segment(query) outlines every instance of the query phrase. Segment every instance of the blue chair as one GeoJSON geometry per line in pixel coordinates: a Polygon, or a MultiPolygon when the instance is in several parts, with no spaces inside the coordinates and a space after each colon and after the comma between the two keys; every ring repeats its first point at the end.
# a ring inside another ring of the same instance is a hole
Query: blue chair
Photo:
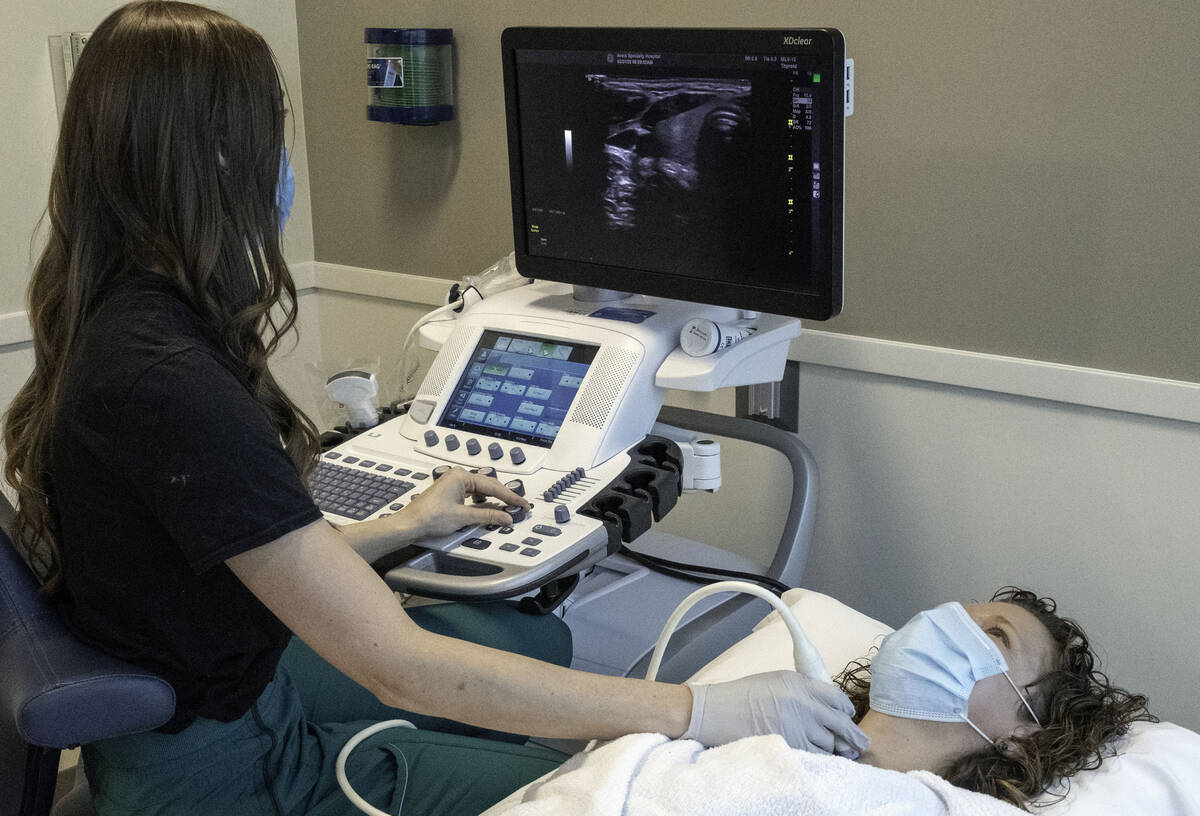
{"type": "MultiPolygon", "coordinates": [[[[12,505],[0,494],[0,816],[46,816],[50,814],[57,779],[60,751],[109,737],[150,730],[166,722],[174,713],[175,699],[172,687],[160,678],[83,644],[67,630],[9,536],[13,514],[12,505]]],[[[53,812],[91,810],[86,787],[73,794],[53,812]]]]}

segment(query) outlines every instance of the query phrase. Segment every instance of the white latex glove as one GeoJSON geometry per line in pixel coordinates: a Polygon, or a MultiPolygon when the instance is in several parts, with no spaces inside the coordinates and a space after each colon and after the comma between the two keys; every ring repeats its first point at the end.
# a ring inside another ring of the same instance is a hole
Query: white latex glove
{"type": "Polygon", "coordinates": [[[853,706],[848,697],[834,685],[808,678],[796,672],[781,670],[758,674],[719,684],[688,684],[693,694],[693,706],[689,726],[682,738],[696,740],[709,747],[756,735],[779,734],[794,748],[855,758],[869,746],[869,738],[852,722],[853,706]]]}

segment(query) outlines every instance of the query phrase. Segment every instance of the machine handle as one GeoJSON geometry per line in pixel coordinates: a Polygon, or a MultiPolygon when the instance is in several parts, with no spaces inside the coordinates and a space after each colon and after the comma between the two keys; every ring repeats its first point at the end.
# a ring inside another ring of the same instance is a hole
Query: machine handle
{"type": "Polygon", "coordinates": [[[437,551],[425,551],[403,564],[386,570],[382,576],[393,591],[410,593],[432,598],[481,602],[509,598],[535,590],[544,584],[575,569],[582,569],[590,551],[585,548],[562,564],[548,571],[534,570],[517,566],[503,566],[459,558],[437,551]]]}

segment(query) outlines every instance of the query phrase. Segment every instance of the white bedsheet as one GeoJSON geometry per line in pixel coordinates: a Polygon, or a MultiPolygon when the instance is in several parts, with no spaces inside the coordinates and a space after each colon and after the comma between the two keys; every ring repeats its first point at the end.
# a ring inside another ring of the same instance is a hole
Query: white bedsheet
{"type": "Polygon", "coordinates": [[[1016,816],[1023,812],[994,798],[957,788],[928,772],[899,773],[866,766],[841,758],[789,749],[781,736],[752,737],[710,750],[691,740],[671,741],[661,735],[639,734],[621,738],[574,757],[559,769],[486,811],[485,816],[674,816],[705,814],[728,816],[986,816],[1016,816]]]}

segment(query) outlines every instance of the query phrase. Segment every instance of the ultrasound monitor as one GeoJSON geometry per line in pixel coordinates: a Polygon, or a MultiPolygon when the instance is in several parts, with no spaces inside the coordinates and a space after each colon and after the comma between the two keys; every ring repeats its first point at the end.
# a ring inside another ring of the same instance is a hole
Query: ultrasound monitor
{"type": "Polygon", "coordinates": [[[516,258],[519,271],[532,278],[820,320],[836,315],[842,306],[843,134],[846,98],[845,51],[843,36],[833,29],[746,30],[509,28],[502,38],[516,258]]]}

